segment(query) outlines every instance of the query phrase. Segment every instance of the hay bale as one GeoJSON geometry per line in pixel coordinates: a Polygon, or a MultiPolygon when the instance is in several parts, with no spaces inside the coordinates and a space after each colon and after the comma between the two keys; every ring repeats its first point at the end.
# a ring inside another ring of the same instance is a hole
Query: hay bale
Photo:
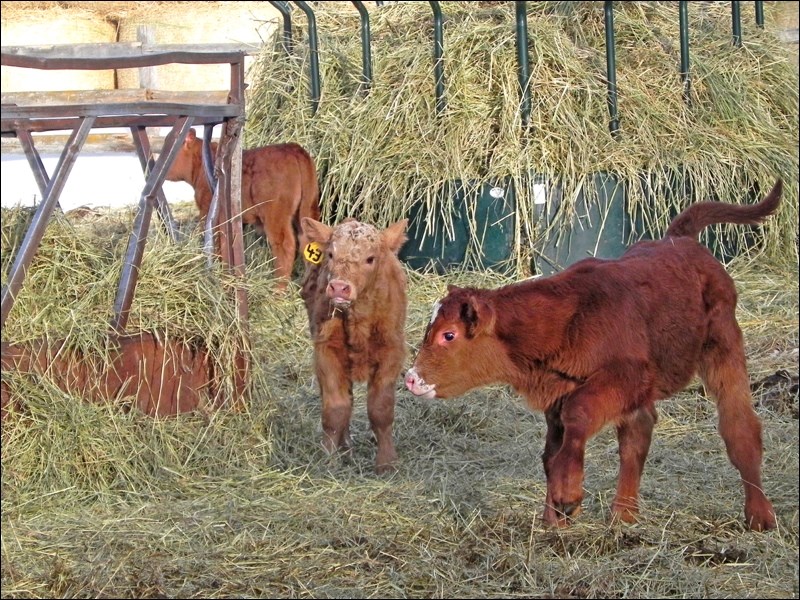
{"type": "MultiPolygon", "coordinates": [[[[95,13],[79,8],[64,8],[54,6],[44,9],[37,7],[14,7],[14,3],[3,3],[2,20],[2,34],[3,46],[62,44],[95,43],[111,43],[116,41],[116,26],[95,13]]],[[[115,88],[114,70],[54,70],[50,71],[3,66],[0,70],[2,77],[2,92],[93,90],[110,90],[115,88]]]]}
{"type": "MultiPolygon", "coordinates": [[[[119,42],[140,42],[152,44],[197,44],[232,43],[243,44],[252,48],[254,52],[260,48],[263,41],[270,38],[277,24],[281,22],[279,12],[267,2],[217,2],[203,3],[172,2],[156,4],[129,11],[119,22],[119,42]]],[[[142,69],[124,69],[117,72],[118,88],[127,89],[140,87],[174,91],[230,90],[230,67],[226,65],[200,65],[174,64],[142,69]]],[[[248,57],[245,61],[245,69],[249,68],[252,60],[248,57]]]]}
{"type": "Polygon", "coordinates": [[[791,54],[796,70],[800,65],[800,47],[798,47],[798,31],[800,20],[800,4],[793,2],[767,2],[765,8],[765,27],[776,32],[778,37],[791,48],[791,54]]]}
{"type": "MultiPolygon", "coordinates": [[[[729,4],[710,3],[689,11],[691,39],[691,106],[684,102],[680,77],[679,20],[676,4],[657,2],[615,3],[615,21],[620,128],[617,137],[610,134],[607,101],[605,35],[602,2],[528,3],[531,112],[527,129],[521,123],[519,74],[513,3],[448,2],[444,6],[444,69],[446,110],[439,116],[435,108],[430,9],[423,3],[397,3],[371,9],[373,80],[368,93],[360,89],[361,61],[358,14],[344,3],[327,3],[317,14],[322,96],[317,110],[313,113],[308,91],[308,42],[298,34],[296,60],[288,60],[278,44],[265,45],[248,98],[246,147],[292,138],[309,149],[316,159],[321,178],[324,220],[338,220],[348,215],[382,225],[404,217],[417,202],[444,215],[460,215],[458,196],[438,197],[448,183],[513,179],[516,202],[514,248],[523,274],[538,243],[554,231],[568,229],[582,193],[594,207],[603,199],[592,184],[595,174],[607,173],[624,182],[629,220],[641,219],[650,225],[645,234],[659,236],[672,214],[690,203],[713,198],[733,202],[749,202],[781,176],[786,184],[781,212],[765,229],[765,250],[796,260],[798,172],[798,80],[786,47],[774,34],[756,27],[752,14],[742,22],[743,48],[731,44],[729,4]],[[565,202],[551,225],[538,217],[535,188],[544,179],[549,189],[560,189],[565,202]],[[686,190],[673,182],[691,181],[686,190]]],[[[746,249],[745,231],[730,231],[746,249]]],[[[443,226],[445,233],[455,230],[453,219],[443,226]]],[[[719,241],[730,230],[713,229],[719,241]]]]}

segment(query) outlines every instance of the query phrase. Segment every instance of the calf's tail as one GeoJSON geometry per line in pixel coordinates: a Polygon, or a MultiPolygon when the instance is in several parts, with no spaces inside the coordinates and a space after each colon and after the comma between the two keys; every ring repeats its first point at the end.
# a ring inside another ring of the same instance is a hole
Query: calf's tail
{"type": "Polygon", "coordinates": [[[318,179],[314,161],[312,157],[306,153],[303,161],[300,162],[302,177],[301,186],[302,184],[301,198],[297,214],[298,221],[304,217],[308,217],[318,221],[320,220],[321,212],[319,204],[320,198],[320,191],[318,179]]]}
{"type": "Polygon", "coordinates": [[[782,179],[778,179],[770,192],[759,202],[753,205],[737,205],[720,202],[699,202],[688,207],[672,221],[666,232],[665,237],[696,237],[704,229],[710,225],[718,223],[728,223],[744,225],[748,224],[753,225],[761,223],[777,210],[782,194],[782,179]]]}

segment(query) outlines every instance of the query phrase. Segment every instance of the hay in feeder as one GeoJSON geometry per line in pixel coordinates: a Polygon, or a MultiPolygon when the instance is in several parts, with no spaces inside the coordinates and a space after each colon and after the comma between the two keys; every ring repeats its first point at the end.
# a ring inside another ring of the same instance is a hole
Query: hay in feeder
{"type": "MultiPolygon", "coordinates": [[[[692,81],[689,106],[682,100],[677,4],[656,2],[615,4],[616,53],[620,127],[617,138],[610,133],[607,100],[605,40],[602,3],[528,3],[527,17],[530,61],[530,126],[523,130],[513,4],[509,3],[443,3],[445,112],[437,117],[432,54],[433,16],[427,4],[401,3],[371,9],[373,80],[367,92],[361,81],[361,50],[358,13],[344,3],[317,11],[322,98],[314,114],[309,96],[309,51],[304,28],[295,30],[296,54],[287,57],[278,37],[262,53],[248,98],[247,146],[295,139],[313,152],[321,175],[324,219],[337,220],[347,215],[382,224],[407,215],[413,203],[442,204],[437,195],[447,182],[459,181],[476,187],[488,178],[512,178],[516,185],[516,253],[522,259],[545,233],[537,219],[530,182],[543,180],[560,190],[565,209],[553,228],[564,227],[581,192],[596,196],[591,180],[596,173],[610,173],[626,184],[628,210],[642,214],[654,238],[663,233],[671,214],[690,203],[709,199],[752,203],[780,177],[786,182],[785,201],[777,218],[764,231],[764,250],[771,256],[797,260],[798,78],[785,47],[772,32],[758,29],[751,18],[742,18],[743,47],[731,45],[729,6],[717,2],[689,7],[692,81]]],[[[710,245],[726,236],[738,239],[746,234],[723,227],[703,237],[710,245]]]]}
{"type": "MultiPolygon", "coordinates": [[[[63,339],[70,352],[102,361],[93,371],[102,372],[113,368],[116,346],[106,340],[132,221],[132,211],[125,211],[106,221],[100,232],[89,225],[78,226],[63,215],[54,216],[37,251],[3,329],[3,341],[22,347],[48,340],[52,343],[63,339]]],[[[222,269],[209,270],[205,256],[199,249],[200,240],[195,236],[185,245],[174,245],[159,226],[154,222],[143,259],[127,327],[129,333],[152,332],[161,339],[203,348],[209,364],[208,404],[239,405],[246,400],[235,393],[239,350],[249,351],[249,343],[244,326],[237,317],[230,292],[233,281],[222,269]]],[[[2,261],[3,286],[31,216],[28,208],[3,209],[2,261]]],[[[75,389],[76,398],[81,396],[81,389],[75,389]]]]}

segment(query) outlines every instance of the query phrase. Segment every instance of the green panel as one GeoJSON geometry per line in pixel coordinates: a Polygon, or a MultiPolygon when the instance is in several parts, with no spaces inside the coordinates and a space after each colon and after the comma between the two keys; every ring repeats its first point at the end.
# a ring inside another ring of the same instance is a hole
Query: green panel
{"type": "Polygon", "coordinates": [[[420,202],[413,205],[409,212],[408,240],[398,256],[411,267],[418,270],[433,269],[439,273],[466,265],[472,268],[502,270],[510,268],[515,240],[516,210],[513,182],[510,178],[490,179],[483,183],[472,182],[467,187],[459,180],[452,181],[443,187],[441,201],[432,207],[420,202]]]}
{"type": "Polygon", "coordinates": [[[516,220],[516,203],[512,178],[485,181],[478,189],[474,215],[474,255],[478,268],[506,271],[512,267],[511,260],[514,256],[516,220]]]}
{"type": "Polygon", "coordinates": [[[534,244],[535,255],[534,260],[536,273],[550,274],[561,270],[586,257],[617,258],[626,250],[631,238],[631,228],[626,209],[624,184],[611,174],[597,172],[579,193],[572,208],[563,199],[560,186],[549,186],[541,196],[534,198],[537,223],[537,239],[534,244]],[[560,217],[563,210],[571,210],[571,215],[568,219],[560,217]]]}
{"type": "Polygon", "coordinates": [[[462,265],[465,259],[468,240],[468,229],[463,212],[463,189],[459,186],[451,184],[442,189],[441,200],[432,206],[419,202],[413,205],[409,212],[408,240],[399,253],[399,257],[413,269],[422,271],[432,269],[441,274],[451,267],[462,265]],[[452,196],[452,202],[448,196],[452,196]]]}

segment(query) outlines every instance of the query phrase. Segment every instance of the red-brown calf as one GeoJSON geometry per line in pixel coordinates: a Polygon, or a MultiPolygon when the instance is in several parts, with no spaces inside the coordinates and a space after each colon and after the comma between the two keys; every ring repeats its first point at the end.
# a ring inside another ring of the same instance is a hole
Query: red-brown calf
{"type": "MultiPolygon", "coordinates": [[[[53,342],[42,340],[26,344],[2,343],[2,369],[4,374],[10,371],[34,374],[47,374],[60,389],[95,402],[118,402],[127,397],[132,397],[137,408],[146,414],[154,416],[168,416],[191,411],[217,401],[217,388],[214,378],[213,365],[204,346],[144,333],[114,336],[108,341],[108,362],[99,356],[88,356],[81,352],[67,347],[63,341],[53,342]]],[[[12,397],[7,383],[2,382],[2,418],[6,417],[12,397]]]]}
{"type": "Polygon", "coordinates": [[[697,373],[717,402],[720,432],[731,461],[739,471],[744,485],[746,524],[755,531],[776,527],[774,509],[762,490],[761,470],[762,450],[761,425],[752,405],[742,334],[735,317],[737,294],[733,280],[708,250],[697,242],[698,233],[713,223],[757,224],[776,211],[782,192],[781,180],[760,203],[746,207],[707,201],[691,206],[673,220],[662,240],[637,242],[619,260],[584,259],[559,274],[490,290],[452,287],[437,305],[417,357],[405,380],[407,388],[417,396],[448,398],[491,383],[508,383],[526,399],[529,408],[545,412],[547,431],[543,460],[548,489],[543,518],[548,524],[565,525],[579,513],[583,496],[585,442],[609,422],[616,427],[621,468],[612,513],[625,521],[633,521],[637,513],[640,480],[656,420],[655,402],[682,390],[697,373]]]}
{"type": "MultiPolygon", "coordinates": [[[[283,289],[291,277],[292,269],[297,254],[298,240],[301,248],[307,244],[299,229],[299,219],[305,217],[320,219],[319,199],[320,194],[314,161],[305,149],[294,142],[247,149],[242,152],[241,203],[243,222],[254,225],[259,232],[265,235],[275,259],[277,275],[282,278],[280,285],[283,289]]],[[[197,137],[194,130],[190,130],[165,179],[171,181],[184,181],[193,187],[201,222],[205,223],[212,199],[212,192],[203,169],[202,156],[202,140],[197,137]]],[[[216,154],[216,143],[212,143],[212,155],[216,154]]]]}
{"type": "Polygon", "coordinates": [[[391,471],[397,458],[392,435],[395,401],[395,388],[405,360],[406,276],[397,254],[405,240],[407,220],[398,221],[381,232],[371,225],[348,219],[333,228],[311,219],[303,219],[301,225],[312,246],[306,253],[310,263],[301,293],[307,309],[314,348],[314,366],[320,389],[322,405],[323,448],[330,454],[350,448],[352,444],[349,431],[353,400],[352,382],[367,382],[367,408],[369,420],[377,442],[376,473],[391,471]]]}

